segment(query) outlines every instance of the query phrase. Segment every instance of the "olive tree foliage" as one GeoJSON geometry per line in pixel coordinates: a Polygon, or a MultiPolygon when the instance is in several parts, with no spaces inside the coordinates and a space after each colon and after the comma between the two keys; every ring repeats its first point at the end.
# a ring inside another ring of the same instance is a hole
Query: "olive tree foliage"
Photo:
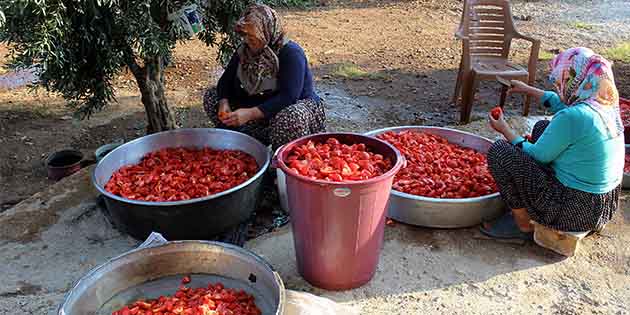
{"type": "Polygon", "coordinates": [[[167,16],[187,5],[196,4],[203,17],[204,30],[196,35],[204,42],[219,49],[219,57],[225,60],[231,53],[237,43],[237,37],[233,32],[233,25],[243,10],[253,0],[0,0],[0,41],[8,44],[10,48],[10,66],[15,67],[39,66],[39,83],[51,91],[58,92],[85,117],[100,109],[114,99],[113,81],[122,71],[129,70],[136,80],[147,116],[147,132],[151,133],[175,128],[174,117],[167,104],[164,86],[164,68],[177,42],[189,39],[189,35],[182,28],[180,24],[171,22],[167,16]]]}

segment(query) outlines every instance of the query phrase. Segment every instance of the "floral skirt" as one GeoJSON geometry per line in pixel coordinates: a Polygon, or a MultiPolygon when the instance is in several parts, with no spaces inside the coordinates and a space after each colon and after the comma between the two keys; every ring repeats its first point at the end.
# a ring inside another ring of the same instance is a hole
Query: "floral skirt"
{"type": "Polygon", "coordinates": [[[268,120],[267,119],[252,121],[238,127],[230,127],[222,124],[218,117],[218,106],[219,100],[215,88],[209,88],[204,95],[203,104],[204,108],[208,116],[215,127],[219,128],[235,130],[249,135],[257,139],[267,145],[271,144],[274,150],[291,141],[307,135],[324,132],[326,128],[325,121],[325,107],[323,101],[316,102],[310,99],[299,100],[296,104],[293,104],[283,109],[272,118],[268,120]]]}

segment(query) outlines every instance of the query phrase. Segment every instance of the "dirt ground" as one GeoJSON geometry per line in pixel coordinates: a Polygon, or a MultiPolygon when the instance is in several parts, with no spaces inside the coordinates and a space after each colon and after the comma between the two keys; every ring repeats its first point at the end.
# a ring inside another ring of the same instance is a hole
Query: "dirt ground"
{"type": "MultiPolygon", "coordinates": [[[[305,48],[316,77],[318,93],[326,100],[328,129],[360,132],[395,125],[455,125],[459,114],[458,108],[450,102],[459,62],[460,45],[452,36],[461,15],[461,1],[420,0],[416,1],[323,1],[320,7],[282,12],[293,39],[305,48]],[[347,76],[340,69],[360,69],[360,75],[347,76]]],[[[380,270],[394,269],[392,275],[401,281],[401,289],[369,289],[331,297],[343,302],[355,301],[367,314],[456,313],[484,314],[484,307],[489,313],[544,314],[627,314],[630,293],[624,284],[630,280],[630,254],[627,246],[630,236],[627,226],[630,210],[625,202],[607,235],[587,239],[584,252],[577,258],[558,264],[556,259],[530,245],[524,249],[478,241],[457,241],[470,236],[471,231],[456,232],[420,230],[416,233],[403,227],[388,235],[389,253],[398,258],[403,251],[419,250],[428,255],[437,255],[432,264],[447,263],[459,255],[470,258],[431,270],[446,273],[447,279],[434,279],[416,288],[403,272],[404,266],[424,265],[422,253],[403,265],[386,259],[380,270]],[[472,276],[473,269],[490,260],[497,271],[483,270],[472,276]],[[470,295],[471,312],[464,312],[458,298],[470,295]],[[496,256],[518,255],[507,262],[496,256]],[[412,305],[416,308],[396,308],[397,305],[412,305]],[[540,272],[527,273],[541,266],[540,272]],[[474,306],[478,299],[484,303],[474,306]]],[[[116,83],[117,101],[88,120],[77,120],[59,97],[42,90],[9,87],[0,79],[0,210],[8,217],[14,205],[54,184],[46,178],[44,163],[47,154],[63,148],[80,149],[88,158],[99,146],[120,139],[129,140],[144,135],[145,120],[137,89],[129,74],[123,73],[116,83]]],[[[585,46],[602,51],[630,38],[630,7],[625,0],[513,1],[517,25],[522,32],[542,39],[544,52],[575,46],[585,46]]],[[[210,127],[201,108],[201,97],[205,88],[215,84],[221,72],[215,61],[215,52],[196,40],[178,45],[167,75],[168,98],[181,127],[210,127]]],[[[15,227],[0,235],[2,247],[16,256],[3,262],[10,271],[15,265],[26,270],[35,265],[20,257],[28,250],[38,250],[59,235],[70,236],[51,228],[45,243],[37,234],[50,225],[64,224],[63,215],[43,215],[2,222],[15,227]],[[15,247],[11,244],[18,240],[35,242],[15,247]]],[[[93,247],[87,252],[99,254],[83,261],[57,284],[47,287],[35,279],[27,283],[41,287],[50,297],[36,305],[21,305],[26,312],[42,314],[51,310],[69,284],[90,267],[132,246],[133,242],[106,229],[105,253],[93,247]]],[[[498,101],[498,85],[491,82],[481,85],[471,124],[460,128],[493,137],[483,120],[484,113],[498,101]]],[[[0,291],[0,310],[9,310],[14,303],[24,303],[31,294],[26,285],[25,293],[14,288],[22,281],[12,274],[0,291]]],[[[620,94],[630,98],[630,64],[616,61],[614,69],[620,94]]],[[[273,256],[265,240],[261,240],[255,249],[281,265],[286,258],[273,256]]],[[[289,282],[296,288],[304,287],[295,274],[294,267],[282,265],[289,282]]],[[[520,99],[509,98],[508,114],[516,118],[521,110],[520,99]]],[[[524,61],[529,52],[525,44],[514,46],[514,60],[524,61]]],[[[545,87],[546,61],[540,60],[537,84],[545,87]]],[[[288,232],[273,239],[286,246],[288,232]]],[[[0,46],[0,56],[6,55],[8,48],[0,46]]],[[[94,218],[95,227],[103,223],[94,218]]],[[[430,274],[417,277],[442,277],[430,274]]],[[[90,241],[91,236],[78,233],[90,241]]]]}
{"type": "MultiPolygon", "coordinates": [[[[354,308],[363,315],[456,314],[464,315],[541,314],[567,315],[590,314],[630,315],[630,246],[630,215],[628,195],[624,194],[620,211],[601,234],[591,236],[582,241],[582,247],[575,257],[566,259],[533,244],[517,245],[482,239],[475,228],[450,230],[413,227],[399,223],[386,227],[384,243],[376,273],[372,281],[358,289],[341,292],[330,292],[312,287],[298,275],[291,230],[286,227],[247,243],[246,247],[262,256],[274,266],[288,289],[311,292],[354,308]]],[[[96,192],[90,185],[90,167],[47,188],[0,215],[0,314],[53,314],[75,282],[92,268],[139,245],[138,241],[113,229],[96,204],[96,192]]]]}
{"type": "MultiPolygon", "coordinates": [[[[460,47],[452,35],[462,11],[460,1],[421,0],[423,1],[325,1],[323,6],[282,12],[292,38],[305,48],[316,76],[318,92],[328,101],[329,130],[365,131],[381,127],[408,124],[447,125],[456,122],[459,109],[450,102],[459,61],[460,47]],[[348,77],[341,76],[338,69],[349,66],[364,71],[363,75],[348,77]],[[357,96],[365,97],[351,107],[345,101],[357,96]]],[[[45,175],[44,160],[48,154],[62,148],[80,149],[88,158],[101,145],[120,139],[130,140],[144,134],[144,116],[135,84],[128,73],[122,73],[117,83],[117,101],[88,120],[76,120],[61,98],[40,89],[34,92],[26,88],[9,89],[0,81],[0,180],[0,211],[8,208],[50,184],[45,175]]],[[[629,9],[625,1],[573,1],[514,1],[514,11],[520,31],[543,39],[543,50],[561,49],[579,45],[592,47],[596,50],[603,50],[630,38],[629,9]],[[576,30],[572,25],[577,20],[593,27],[590,31],[576,30]],[[615,12],[602,16],[601,12],[615,12]]],[[[169,101],[176,114],[179,124],[184,127],[200,127],[209,125],[201,109],[201,99],[204,88],[215,83],[222,72],[215,62],[215,52],[197,40],[178,45],[175,53],[173,66],[168,70],[167,85],[169,101]]],[[[497,102],[498,86],[494,83],[483,83],[474,109],[482,113],[497,102]]],[[[617,81],[621,94],[630,97],[630,64],[616,63],[615,68],[617,81]]],[[[515,60],[523,60],[528,53],[526,45],[516,44],[514,50],[515,60]]],[[[515,115],[520,109],[520,99],[512,98],[508,107],[515,115]]],[[[539,84],[544,85],[546,62],[541,60],[539,68],[539,84]]],[[[8,52],[7,47],[0,47],[0,57],[8,52]]]]}

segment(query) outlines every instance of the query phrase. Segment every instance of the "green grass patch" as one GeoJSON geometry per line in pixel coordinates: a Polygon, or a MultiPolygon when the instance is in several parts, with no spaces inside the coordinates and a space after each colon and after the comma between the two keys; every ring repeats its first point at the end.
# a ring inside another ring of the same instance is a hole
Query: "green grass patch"
{"type": "Polygon", "coordinates": [[[369,72],[354,64],[349,63],[345,63],[336,67],[332,74],[335,76],[340,77],[346,79],[354,80],[369,79],[385,79],[386,75],[379,73],[373,73],[369,72]]]}
{"type": "Polygon", "coordinates": [[[630,63],[630,42],[623,42],[614,47],[608,49],[604,51],[604,55],[605,57],[614,61],[618,61],[626,63],[630,63]]]}
{"type": "Polygon", "coordinates": [[[275,7],[297,8],[305,8],[310,6],[314,4],[314,0],[263,0],[262,2],[270,6],[275,7]]]}
{"type": "Polygon", "coordinates": [[[573,22],[569,24],[572,27],[581,30],[592,30],[594,29],[594,25],[583,22],[573,22]]]}
{"type": "Polygon", "coordinates": [[[539,53],[539,60],[543,60],[544,61],[548,60],[552,60],[555,56],[556,55],[550,52],[545,50],[541,50],[539,53]]]}

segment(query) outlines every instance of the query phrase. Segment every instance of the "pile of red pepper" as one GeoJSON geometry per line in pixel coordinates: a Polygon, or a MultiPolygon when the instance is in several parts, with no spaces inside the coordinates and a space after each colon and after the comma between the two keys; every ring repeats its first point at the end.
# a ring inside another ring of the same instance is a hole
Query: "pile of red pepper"
{"type": "Polygon", "coordinates": [[[625,160],[624,173],[630,173],[630,154],[626,154],[625,156],[625,160]]]}
{"type": "Polygon", "coordinates": [[[259,168],[254,158],[248,154],[238,150],[215,150],[208,148],[200,149],[178,148],[168,148],[147,154],[138,165],[125,166],[114,172],[104,188],[111,193],[128,199],[159,202],[185,200],[203,197],[221,192],[243,183],[256,174],[259,168]]]}
{"type": "Polygon", "coordinates": [[[262,313],[259,308],[255,305],[255,298],[242,290],[238,291],[231,289],[227,289],[220,283],[214,284],[209,284],[207,288],[201,288],[191,289],[184,285],[190,281],[190,277],[185,277],[178,291],[172,296],[161,296],[157,299],[153,300],[139,300],[112,313],[112,315],[261,315],[262,313]]]}
{"type": "Polygon", "coordinates": [[[486,156],[472,149],[466,148],[450,143],[444,138],[431,134],[412,131],[404,131],[399,133],[389,132],[381,134],[379,138],[395,146],[407,158],[407,166],[399,171],[394,180],[393,189],[415,195],[436,198],[447,198],[451,199],[477,197],[493,193],[497,191],[496,183],[488,170],[486,156]]]}
{"type": "Polygon", "coordinates": [[[390,159],[384,159],[382,155],[373,153],[362,143],[348,145],[340,143],[336,138],[331,137],[324,143],[316,143],[310,140],[305,144],[294,147],[290,152],[285,162],[294,173],[314,179],[325,180],[335,182],[356,181],[365,180],[382,175],[392,167],[390,159]]]}

